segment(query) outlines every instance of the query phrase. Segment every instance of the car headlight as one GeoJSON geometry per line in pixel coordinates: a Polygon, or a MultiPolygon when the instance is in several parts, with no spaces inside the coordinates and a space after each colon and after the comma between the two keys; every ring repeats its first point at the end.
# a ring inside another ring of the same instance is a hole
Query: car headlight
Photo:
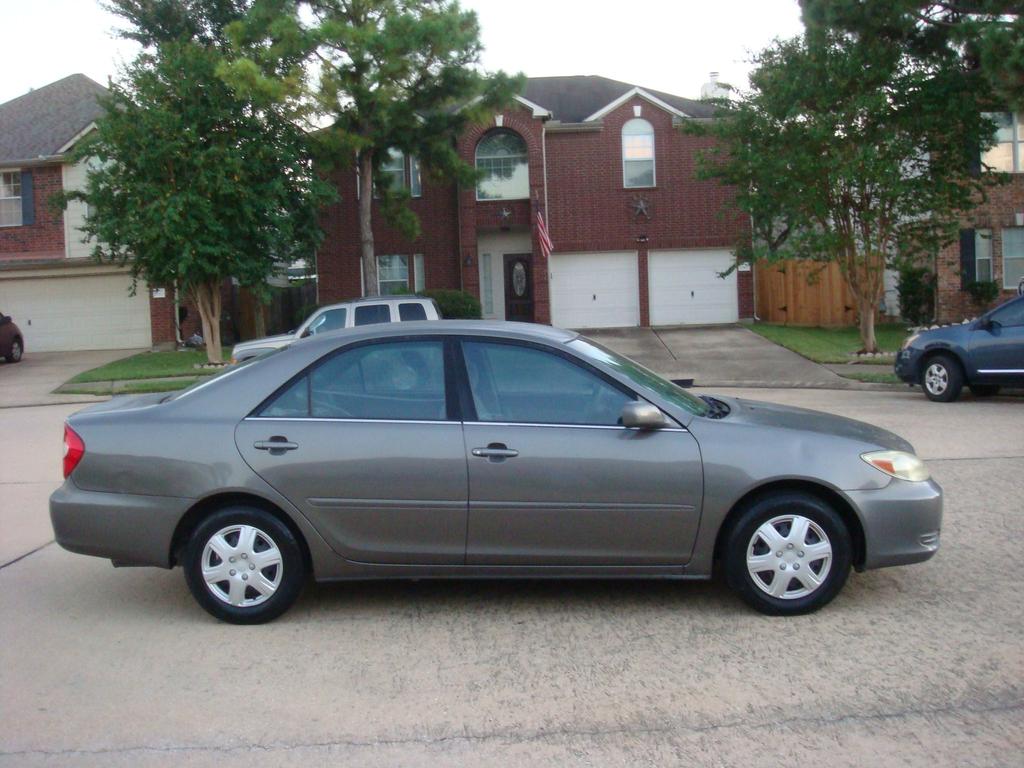
{"type": "Polygon", "coordinates": [[[886,451],[867,452],[860,456],[863,460],[885,474],[904,480],[914,482],[927,481],[930,477],[930,473],[922,460],[913,454],[901,451],[886,451]]]}

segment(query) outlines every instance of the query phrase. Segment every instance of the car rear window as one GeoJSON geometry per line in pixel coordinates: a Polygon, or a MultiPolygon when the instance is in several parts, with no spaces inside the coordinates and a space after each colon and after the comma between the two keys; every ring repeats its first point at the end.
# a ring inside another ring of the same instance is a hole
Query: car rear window
{"type": "Polygon", "coordinates": [[[355,307],[354,324],[358,326],[390,322],[390,307],[386,304],[378,304],[374,305],[366,305],[355,307]]]}
{"type": "Polygon", "coordinates": [[[399,305],[399,311],[400,321],[404,321],[427,320],[425,308],[421,303],[408,302],[399,305]]]}

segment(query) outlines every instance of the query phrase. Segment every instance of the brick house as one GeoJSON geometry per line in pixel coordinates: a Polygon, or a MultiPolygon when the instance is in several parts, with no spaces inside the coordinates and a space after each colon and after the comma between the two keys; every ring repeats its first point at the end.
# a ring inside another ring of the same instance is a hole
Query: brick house
{"type": "MultiPolygon", "coordinates": [[[[729,189],[695,178],[695,154],[707,140],[683,135],[677,128],[683,121],[710,118],[711,108],[707,104],[598,76],[530,78],[514,105],[458,137],[458,153],[485,174],[476,189],[432,182],[415,159],[394,152],[386,169],[412,196],[410,207],[421,218],[422,234],[411,242],[375,218],[374,230],[381,293],[438,288],[461,288],[479,297],[486,318],[524,320],[573,327],[726,323],[753,317],[752,272],[739,270],[720,278],[733,262],[732,247],[748,231],[744,217],[729,206],[729,189]],[[538,238],[538,212],[543,214],[555,247],[549,262],[544,258],[538,238]]],[[[342,199],[324,211],[325,240],[318,254],[319,302],[325,303],[362,295],[356,172],[349,168],[333,175],[342,199]]]]}
{"type": "Polygon", "coordinates": [[[999,126],[996,145],[982,157],[983,164],[1012,175],[1008,183],[991,190],[987,202],[978,207],[964,220],[959,240],[939,252],[936,263],[937,283],[936,315],[940,322],[953,322],[976,316],[987,308],[977,305],[965,288],[973,281],[995,281],[1001,291],[993,305],[1015,296],[1019,284],[1024,278],[1024,114],[999,113],[992,116],[999,126]]]}
{"type": "MultiPolygon", "coordinates": [[[[100,265],[90,258],[91,244],[86,242],[80,228],[87,206],[74,201],[61,211],[50,202],[56,192],[79,189],[84,184],[88,162],[72,162],[69,155],[76,144],[93,129],[102,112],[98,99],[107,89],[82,74],[74,74],[0,105],[0,310],[13,316],[25,335],[28,352],[143,347],[175,341],[174,296],[169,290],[151,291],[141,283],[132,294],[132,281],[127,271],[114,265],[100,265]]],[[[194,311],[185,327],[189,333],[199,321],[194,311]]]]}

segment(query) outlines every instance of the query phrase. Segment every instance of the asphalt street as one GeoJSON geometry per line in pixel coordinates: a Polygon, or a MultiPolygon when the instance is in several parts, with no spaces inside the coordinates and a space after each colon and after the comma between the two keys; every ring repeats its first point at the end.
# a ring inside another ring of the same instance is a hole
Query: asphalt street
{"type": "Polygon", "coordinates": [[[1021,596],[1020,544],[1024,539],[1024,400],[1011,397],[933,405],[918,392],[759,388],[729,392],[836,412],[893,429],[911,440],[947,493],[941,551],[929,564],[852,575],[844,592],[820,614],[796,618],[768,618],[749,611],[719,583],[617,581],[356,583],[309,586],[297,606],[273,624],[243,628],[217,623],[193,603],[179,570],[113,569],[108,562],[67,553],[52,543],[45,499],[60,480],[60,421],[80,405],[0,408],[0,766],[460,766],[819,765],[838,766],[1019,766],[1024,764],[1024,611],[1021,596]]]}

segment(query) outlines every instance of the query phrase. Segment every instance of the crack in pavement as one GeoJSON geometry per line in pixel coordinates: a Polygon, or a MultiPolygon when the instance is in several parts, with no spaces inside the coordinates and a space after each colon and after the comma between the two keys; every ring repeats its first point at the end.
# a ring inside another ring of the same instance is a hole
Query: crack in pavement
{"type": "Polygon", "coordinates": [[[218,753],[294,751],[302,749],[357,748],[414,745],[430,746],[451,743],[481,743],[499,741],[514,743],[532,743],[563,737],[597,738],[617,735],[704,734],[743,729],[758,730],[805,725],[834,726],[848,723],[892,721],[916,716],[927,717],[964,714],[994,714],[1024,710],[1024,698],[1016,698],[1018,694],[1014,690],[1006,700],[995,700],[991,705],[973,705],[968,702],[938,707],[920,707],[889,711],[814,717],[796,716],[774,720],[749,723],[737,720],[708,724],[666,723],[653,725],[637,724],[612,727],[538,729],[522,733],[508,729],[477,733],[468,733],[432,738],[427,737],[383,738],[374,740],[342,739],[312,742],[240,745],[190,745],[158,746],[144,745],[87,749],[0,751],[0,757],[42,757],[120,755],[132,753],[146,753],[207,752],[218,753]]]}
{"type": "Polygon", "coordinates": [[[9,561],[0,564],[0,571],[10,566],[23,560],[56,542],[54,540],[50,540],[31,550],[9,561]]]}

